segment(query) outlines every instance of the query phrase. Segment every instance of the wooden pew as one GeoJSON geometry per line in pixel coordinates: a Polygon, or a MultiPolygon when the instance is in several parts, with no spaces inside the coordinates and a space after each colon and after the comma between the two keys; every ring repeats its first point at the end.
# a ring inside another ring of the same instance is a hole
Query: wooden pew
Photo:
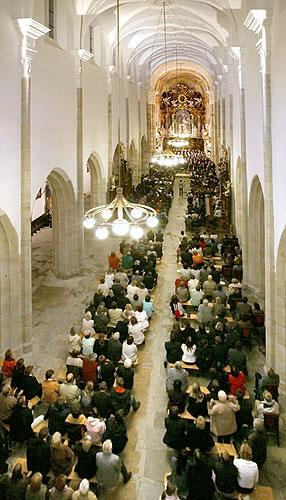
{"type": "MultiPolygon", "coordinates": [[[[200,388],[202,393],[204,393],[206,395],[210,393],[210,392],[207,387],[201,386],[200,388]]],[[[190,385],[187,390],[186,393],[189,394],[190,394],[192,389],[192,385],[190,385]]]]}
{"type": "MultiPolygon", "coordinates": [[[[27,467],[27,462],[26,458],[18,457],[16,460],[15,464],[21,464],[23,472],[27,473],[28,472],[27,467]]],[[[75,465],[73,468],[71,472],[67,477],[68,480],[78,481],[78,485],[81,481],[82,480],[74,470],[75,465]]],[[[89,478],[89,483],[97,484],[97,480],[96,476],[93,476],[90,480],[89,478]]],[[[47,475],[48,477],[52,477],[53,475],[54,474],[50,471],[47,475]]]]}
{"type": "MultiPolygon", "coordinates": [[[[181,360],[181,364],[184,369],[189,370],[194,370],[198,371],[199,369],[199,367],[195,364],[189,365],[191,364],[187,364],[182,361],[181,360]]],[[[169,367],[175,367],[175,364],[173,363],[168,363],[169,367]]]]}
{"type": "MultiPolygon", "coordinates": [[[[194,421],[197,419],[192,415],[189,413],[187,409],[185,409],[185,411],[183,413],[179,414],[179,417],[183,419],[194,421]]],[[[210,421],[209,417],[204,417],[206,423],[210,423],[210,421]]]]}
{"type": "Polygon", "coordinates": [[[235,448],[232,444],[220,443],[217,442],[211,450],[211,453],[220,454],[226,451],[228,452],[230,456],[236,457],[237,455],[236,449],[235,448]]]}

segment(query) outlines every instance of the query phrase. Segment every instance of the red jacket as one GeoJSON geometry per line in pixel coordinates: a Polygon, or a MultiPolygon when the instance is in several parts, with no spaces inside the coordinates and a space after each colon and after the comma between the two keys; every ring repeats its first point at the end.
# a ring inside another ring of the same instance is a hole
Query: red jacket
{"type": "Polygon", "coordinates": [[[83,361],[83,383],[85,384],[89,381],[93,382],[95,387],[97,384],[97,362],[95,361],[90,361],[86,358],[84,358],[83,361]]]}

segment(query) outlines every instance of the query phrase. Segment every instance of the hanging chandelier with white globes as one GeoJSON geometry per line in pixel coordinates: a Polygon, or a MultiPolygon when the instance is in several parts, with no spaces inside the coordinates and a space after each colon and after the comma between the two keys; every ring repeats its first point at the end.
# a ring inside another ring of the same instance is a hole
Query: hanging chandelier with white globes
{"type": "Polygon", "coordinates": [[[119,187],[113,201],[109,204],[92,208],[85,213],[84,226],[89,229],[95,228],[95,235],[97,238],[102,240],[107,238],[111,231],[116,236],[125,236],[128,234],[134,239],[140,239],[144,234],[142,226],[146,225],[150,228],[155,228],[158,224],[157,212],[151,207],[144,205],[132,203],[123,196],[123,189],[119,187]]]}
{"type": "Polygon", "coordinates": [[[172,139],[168,141],[168,145],[172,147],[179,148],[181,148],[189,146],[189,141],[183,139],[177,138],[179,139],[172,139]]]}
{"type": "Polygon", "coordinates": [[[167,146],[166,150],[164,152],[160,153],[156,153],[152,156],[151,161],[152,164],[161,166],[168,167],[182,166],[186,164],[186,161],[183,156],[174,154],[167,146]]]}

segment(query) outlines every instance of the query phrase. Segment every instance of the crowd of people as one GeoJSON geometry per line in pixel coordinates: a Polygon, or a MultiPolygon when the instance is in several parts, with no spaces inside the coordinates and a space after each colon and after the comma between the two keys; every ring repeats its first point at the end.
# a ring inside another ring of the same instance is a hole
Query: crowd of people
{"type": "Polygon", "coordinates": [[[182,265],[180,275],[175,281],[170,307],[174,322],[170,335],[170,340],[165,343],[166,357],[163,365],[168,369],[166,383],[168,401],[163,442],[175,451],[171,462],[172,470],[161,499],[205,500],[231,498],[239,493],[243,499],[252,492],[259,479],[259,471],[267,459],[267,447],[266,416],[279,417],[278,389],[280,376],[268,367],[264,373],[255,373],[255,391],[256,399],[253,405],[250,399],[247,385],[248,369],[247,354],[244,345],[250,349],[254,338],[260,337],[259,329],[264,328],[264,314],[257,302],[252,308],[247,297],[242,295],[242,285],[238,280],[229,276],[229,282],[222,281],[221,270],[215,267],[214,258],[221,257],[243,265],[237,239],[225,236],[219,245],[216,235],[192,234],[189,240],[182,230],[180,241],[181,250],[177,259],[182,265]],[[202,387],[197,383],[190,384],[188,369],[194,374],[208,379],[208,386],[202,387]],[[237,457],[232,457],[226,447],[219,454],[215,453],[215,443],[233,444],[237,457]],[[245,328],[249,333],[248,338],[243,337],[245,328]],[[258,315],[263,321],[257,324],[258,315]]]}
{"type": "MultiPolygon", "coordinates": [[[[124,484],[130,480],[132,472],[128,471],[121,455],[128,441],[128,431],[126,418],[131,411],[136,412],[141,406],[132,393],[134,385],[134,370],[138,363],[138,352],[144,344],[154,309],[151,295],[157,282],[157,265],[162,257],[163,234],[161,228],[154,233],[151,229],[138,241],[121,241],[119,248],[108,256],[108,270],[100,279],[91,302],[84,312],[80,331],[73,326],[67,336],[67,351],[65,379],[62,383],[51,368],[46,371],[42,384],[33,374],[33,366],[26,366],[24,358],[15,359],[11,349],[7,350],[0,375],[0,420],[1,424],[0,497],[4,500],[42,500],[50,498],[54,500],[96,500],[96,492],[117,486],[122,475],[124,484]],[[16,460],[11,477],[7,473],[10,448],[17,449],[18,445],[26,451],[27,474],[22,463],[16,460]],[[77,473],[81,481],[76,492],[68,485],[70,473],[77,473]]],[[[167,213],[170,205],[169,196],[172,188],[173,176],[168,172],[169,189],[165,191],[156,185],[158,180],[154,173],[142,179],[141,188],[150,194],[149,183],[154,181],[153,197],[161,189],[160,199],[167,213]]]]}

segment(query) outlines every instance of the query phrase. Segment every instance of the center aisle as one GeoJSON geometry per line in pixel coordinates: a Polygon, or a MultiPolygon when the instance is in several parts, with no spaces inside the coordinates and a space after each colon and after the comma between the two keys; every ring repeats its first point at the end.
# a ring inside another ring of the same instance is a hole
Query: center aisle
{"type": "Polygon", "coordinates": [[[169,302],[177,275],[176,250],[178,246],[180,231],[185,229],[184,216],[186,205],[186,198],[178,197],[178,180],[174,182],[174,196],[172,206],[169,213],[169,221],[164,232],[164,256],[157,268],[159,273],[158,284],[155,290],[155,298],[154,302],[155,310],[146,340],[146,344],[139,354],[140,366],[136,369],[134,394],[141,402],[140,410],[136,414],[132,413],[128,418],[128,444],[122,455],[127,464],[127,468],[133,472],[133,477],[128,484],[118,490],[114,497],[110,495],[107,499],[142,500],[157,500],[163,489],[163,481],[164,473],[170,469],[170,457],[171,451],[163,444],[165,411],[167,403],[167,397],[165,388],[167,372],[162,364],[165,358],[164,343],[169,337],[173,320],[170,316],[169,302]]]}

